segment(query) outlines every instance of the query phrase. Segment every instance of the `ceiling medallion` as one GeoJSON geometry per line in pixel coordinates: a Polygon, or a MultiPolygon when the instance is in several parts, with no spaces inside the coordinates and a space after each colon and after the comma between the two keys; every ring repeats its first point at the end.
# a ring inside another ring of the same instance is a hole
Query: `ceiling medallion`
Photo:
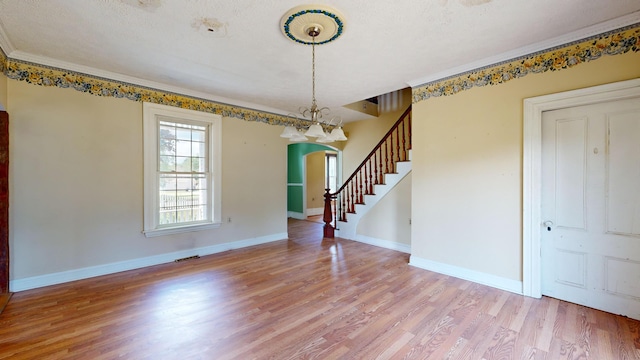
{"type": "MultiPolygon", "coordinates": [[[[326,122],[321,119],[331,111],[326,107],[319,108],[317,105],[315,87],[315,45],[325,44],[336,39],[343,33],[344,25],[342,18],[335,10],[325,7],[313,6],[312,9],[307,6],[293,8],[283,16],[281,22],[283,34],[293,41],[307,45],[312,45],[312,98],[311,107],[307,108],[303,107],[299,109],[304,121],[311,123],[308,130],[304,133],[293,126],[286,126],[281,136],[295,142],[307,141],[309,137],[315,137],[317,142],[324,143],[348,140],[341,127],[342,121],[338,116],[326,122]],[[330,133],[324,128],[332,126],[333,128],[330,133]]],[[[289,114],[290,117],[296,119],[295,123],[299,122],[300,118],[294,114],[289,114]]]]}
{"type": "Polygon", "coordinates": [[[336,10],[327,6],[319,5],[303,5],[291,9],[281,18],[281,29],[286,37],[295,42],[306,45],[311,45],[314,40],[308,33],[308,29],[314,27],[319,28],[319,34],[315,39],[315,45],[320,45],[328,43],[340,37],[344,31],[344,16],[336,10]]]}

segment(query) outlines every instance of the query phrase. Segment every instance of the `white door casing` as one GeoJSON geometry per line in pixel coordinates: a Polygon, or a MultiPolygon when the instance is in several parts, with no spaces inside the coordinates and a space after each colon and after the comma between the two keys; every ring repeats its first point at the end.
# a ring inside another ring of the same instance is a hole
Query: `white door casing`
{"type": "Polygon", "coordinates": [[[542,126],[542,114],[546,111],[578,106],[632,98],[640,96],[640,79],[631,80],[532,98],[524,99],[523,160],[523,295],[539,298],[542,294],[541,271],[541,232],[544,226],[541,211],[541,174],[542,126]]]}
{"type": "Polygon", "coordinates": [[[542,121],[542,210],[543,227],[541,236],[542,294],[610,312],[640,319],[640,97],[631,99],[613,101],[543,112],[542,121]]]}

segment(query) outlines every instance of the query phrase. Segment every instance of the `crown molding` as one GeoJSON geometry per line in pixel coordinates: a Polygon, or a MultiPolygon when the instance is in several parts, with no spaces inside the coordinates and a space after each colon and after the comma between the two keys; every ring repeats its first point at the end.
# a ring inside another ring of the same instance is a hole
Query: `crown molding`
{"type": "Polygon", "coordinates": [[[287,113],[280,109],[273,108],[266,106],[248,102],[236,100],[224,97],[216,96],[206,93],[170,85],[112,72],[73,63],[58,60],[47,57],[35,55],[21,51],[13,51],[8,59],[41,67],[48,67],[56,70],[67,71],[87,75],[108,81],[114,81],[154,90],[186,96],[209,101],[228,106],[244,108],[251,110],[286,116],[287,113]]]}
{"type": "Polygon", "coordinates": [[[598,35],[640,23],[640,10],[628,15],[607,21],[554,38],[522,47],[493,56],[469,63],[427,76],[406,82],[412,88],[420,87],[424,85],[456,76],[468,72],[500,64],[521,57],[563,46],[598,35]]]}
{"type": "Polygon", "coordinates": [[[13,45],[9,40],[4,29],[4,28],[0,22],[0,51],[3,51],[6,56],[9,57],[15,50],[14,46],[13,45]]]}

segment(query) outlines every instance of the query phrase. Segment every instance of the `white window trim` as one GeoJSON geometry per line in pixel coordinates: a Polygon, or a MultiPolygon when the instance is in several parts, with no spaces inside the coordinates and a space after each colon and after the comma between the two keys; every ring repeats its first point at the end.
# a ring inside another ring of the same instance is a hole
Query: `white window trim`
{"type": "Polygon", "coordinates": [[[219,115],[174,107],[144,102],[143,107],[143,146],[144,168],[144,225],[143,232],[146,237],[151,237],[210,229],[220,227],[222,218],[221,213],[221,129],[222,117],[219,115]],[[158,139],[158,116],[175,118],[177,122],[183,121],[201,123],[209,127],[209,167],[212,174],[210,187],[213,199],[211,206],[212,217],[210,222],[194,224],[186,224],[169,227],[159,227],[157,214],[159,186],[157,179],[158,139]]]}

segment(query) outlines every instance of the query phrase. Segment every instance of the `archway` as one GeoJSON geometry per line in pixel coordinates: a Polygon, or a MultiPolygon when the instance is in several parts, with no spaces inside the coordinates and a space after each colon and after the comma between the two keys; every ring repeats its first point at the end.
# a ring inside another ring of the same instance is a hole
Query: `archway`
{"type": "MultiPolygon", "coordinates": [[[[288,145],[287,172],[287,216],[298,219],[304,219],[308,216],[307,197],[307,183],[306,179],[307,155],[318,152],[322,152],[331,151],[337,154],[338,169],[337,178],[338,183],[341,183],[341,170],[342,152],[338,149],[334,147],[322,144],[308,143],[296,143],[288,145]]],[[[323,192],[317,195],[317,199],[323,198],[323,192]]]]}

